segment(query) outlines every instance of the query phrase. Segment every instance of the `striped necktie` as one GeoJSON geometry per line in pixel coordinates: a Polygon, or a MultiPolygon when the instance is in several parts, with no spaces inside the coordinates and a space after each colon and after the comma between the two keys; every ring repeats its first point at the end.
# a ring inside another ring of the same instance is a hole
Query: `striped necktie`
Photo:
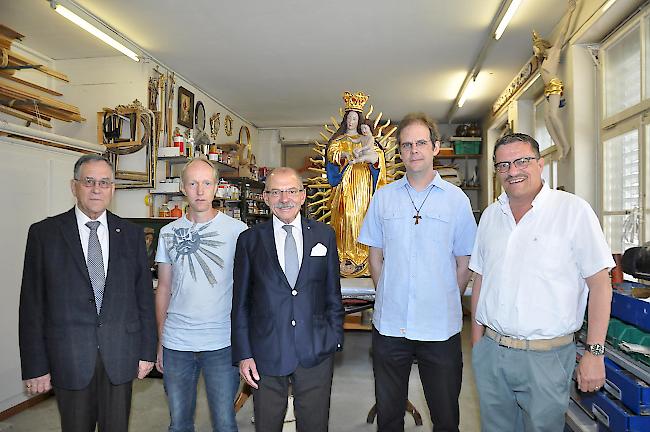
{"type": "Polygon", "coordinates": [[[93,289],[97,313],[100,313],[103,297],[105,285],[105,279],[104,264],[101,247],[98,237],[97,230],[100,224],[100,221],[90,221],[85,224],[90,230],[87,255],[87,267],[93,289]]]}

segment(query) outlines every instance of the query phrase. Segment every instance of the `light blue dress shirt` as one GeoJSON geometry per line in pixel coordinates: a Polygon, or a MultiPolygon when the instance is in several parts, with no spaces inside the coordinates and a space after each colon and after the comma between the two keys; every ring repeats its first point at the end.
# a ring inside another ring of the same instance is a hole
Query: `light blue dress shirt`
{"type": "Polygon", "coordinates": [[[369,246],[382,249],[384,258],[383,268],[377,288],[373,323],[381,335],[424,341],[443,341],[460,332],[462,325],[462,314],[455,260],[456,256],[470,256],[477,230],[469,199],[461,189],[444,180],[436,173],[432,182],[422,191],[415,191],[404,177],[381,188],[374,195],[363,223],[358,241],[369,246]],[[414,217],[416,213],[414,205],[418,208],[422,205],[419,214],[422,218],[416,226],[414,217]]]}

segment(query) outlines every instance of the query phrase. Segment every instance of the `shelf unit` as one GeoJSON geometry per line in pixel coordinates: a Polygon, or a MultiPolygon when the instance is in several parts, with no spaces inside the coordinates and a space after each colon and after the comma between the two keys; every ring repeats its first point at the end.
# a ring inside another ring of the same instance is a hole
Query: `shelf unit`
{"type": "MultiPolygon", "coordinates": [[[[479,166],[479,161],[483,156],[480,154],[438,154],[433,161],[437,165],[456,165],[457,169],[463,177],[463,182],[459,187],[469,196],[474,214],[480,214],[480,193],[482,189],[481,176],[477,177],[478,184],[469,184],[467,183],[479,166]]],[[[481,137],[457,137],[451,136],[448,141],[482,141],[481,137]]]]}
{"type": "Polygon", "coordinates": [[[223,202],[224,207],[231,206],[238,206],[240,213],[240,219],[250,226],[268,220],[271,216],[271,212],[269,208],[266,204],[263,199],[252,197],[251,194],[260,194],[264,189],[264,183],[249,178],[240,177],[236,178],[226,178],[229,182],[237,185],[240,190],[240,198],[236,199],[216,197],[212,204],[218,205],[223,202]],[[262,213],[257,213],[252,209],[256,209],[262,213]]]}

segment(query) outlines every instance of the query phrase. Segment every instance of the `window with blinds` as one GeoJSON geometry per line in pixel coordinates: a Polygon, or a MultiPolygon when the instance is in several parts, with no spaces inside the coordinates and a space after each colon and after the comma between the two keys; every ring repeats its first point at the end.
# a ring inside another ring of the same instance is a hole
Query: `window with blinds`
{"type": "Polygon", "coordinates": [[[603,114],[601,135],[603,208],[601,216],[606,237],[614,253],[621,253],[630,247],[640,245],[650,240],[650,232],[647,227],[650,213],[650,202],[644,199],[649,188],[650,165],[648,147],[650,136],[650,122],[647,117],[650,112],[650,100],[649,96],[650,82],[650,55],[650,10],[647,6],[642,12],[610,36],[602,44],[599,55],[602,60],[601,77],[603,104],[603,114]]]}

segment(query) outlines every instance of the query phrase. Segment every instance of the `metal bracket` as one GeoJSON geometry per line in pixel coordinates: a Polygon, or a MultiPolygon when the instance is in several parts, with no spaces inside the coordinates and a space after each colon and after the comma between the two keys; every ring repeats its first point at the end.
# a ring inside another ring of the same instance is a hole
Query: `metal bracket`
{"type": "Polygon", "coordinates": [[[584,46],[590,55],[594,64],[597,69],[600,68],[600,60],[599,56],[600,44],[585,44],[584,46]]]}

